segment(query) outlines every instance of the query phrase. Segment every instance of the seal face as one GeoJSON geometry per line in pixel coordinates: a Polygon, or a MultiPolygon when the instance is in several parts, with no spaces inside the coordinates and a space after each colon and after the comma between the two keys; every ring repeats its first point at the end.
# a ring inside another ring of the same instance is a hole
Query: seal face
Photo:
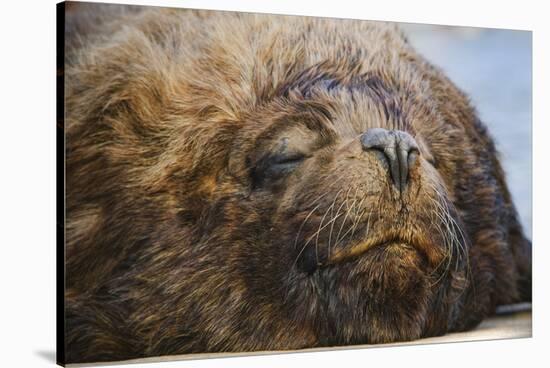
{"type": "Polygon", "coordinates": [[[402,341],[472,328],[499,304],[530,299],[531,267],[530,243],[523,235],[492,141],[464,95],[438,70],[415,53],[399,30],[391,25],[373,22],[158,9],[122,12],[87,34],[78,13],[67,16],[81,36],[66,60],[67,116],[67,269],[66,290],[67,354],[69,362],[99,361],[181,353],[296,349],[309,347],[402,341]]]}

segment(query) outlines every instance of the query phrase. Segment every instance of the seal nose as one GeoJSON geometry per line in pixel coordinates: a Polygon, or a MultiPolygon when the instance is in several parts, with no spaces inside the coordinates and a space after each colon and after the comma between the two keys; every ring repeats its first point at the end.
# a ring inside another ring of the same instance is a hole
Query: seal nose
{"type": "Polygon", "coordinates": [[[364,151],[373,150],[382,152],[390,167],[390,172],[394,185],[398,188],[400,192],[404,191],[408,181],[409,174],[409,170],[413,165],[419,153],[418,146],[413,137],[404,131],[396,130],[388,130],[380,128],[374,128],[366,131],[360,138],[362,147],[364,151]]]}

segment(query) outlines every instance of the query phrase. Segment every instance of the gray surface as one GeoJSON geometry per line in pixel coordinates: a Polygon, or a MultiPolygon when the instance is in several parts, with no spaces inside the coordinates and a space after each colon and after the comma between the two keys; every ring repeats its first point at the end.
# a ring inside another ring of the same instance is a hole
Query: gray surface
{"type": "Polygon", "coordinates": [[[532,32],[504,30],[408,24],[401,24],[402,28],[415,48],[431,62],[441,68],[457,86],[469,95],[483,122],[487,125],[500,153],[510,189],[527,236],[531,239],[532,229],[532,116],[531,108],[532,98],[532,32]]]}

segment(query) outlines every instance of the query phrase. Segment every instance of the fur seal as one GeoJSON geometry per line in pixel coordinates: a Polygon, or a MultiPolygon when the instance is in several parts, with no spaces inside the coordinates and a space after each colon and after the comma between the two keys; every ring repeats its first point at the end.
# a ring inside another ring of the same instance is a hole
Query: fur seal
{"type": "Polygon", "coordinates": [[[66,107],[66,362],[107,361],[168,354],[291,349],[410,340],[473,328],[500,304],[531,299],[531,243],[523,234],[491,136],[466,97],[440,70],[418,55],[395,25],[376,22],[174,9],[81,5],[67,10],[66,107]]]}

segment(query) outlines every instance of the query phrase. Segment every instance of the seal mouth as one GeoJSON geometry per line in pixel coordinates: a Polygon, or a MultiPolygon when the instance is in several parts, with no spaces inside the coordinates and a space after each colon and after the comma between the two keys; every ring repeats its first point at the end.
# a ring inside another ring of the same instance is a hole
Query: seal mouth
{"type": "Polygon", "coordinates": [[[433,251],[431,251],[437,248],[432,244],[426,244],[410,239],[405,239],[401,237],[391,237],[393,238],[383,239],[375,238],[363,240],[351,246],[337,250],[332,254],[322,266],[323,267],[330,266],[354,260],[362,256],[374,247],[386,247],[392,245],[400,245],[414,249],[431,261],[435,261],[433,251]]]}
{"type": "Polygon", "coordinates": [[[410,244],[402,239],[396,238],[386,240],[370,239],[364,240],[350,247],[344,249],[340,249],[334,252],[329,258],[324,266],[328,266],[337,264],[353,260],[365,254],[369,250],[375,247],[380,247],[387,246],[393,244],[410,244]]]}
{"type": "Polygon", "coordinates": [[[454,254],[447,239],[440,232],[431,231],[429,224],[417,221],[408,223],[399,227],[391,226],[372,227],[366,234],[358,234],[342,244],[337,243],[334,247],[327,246],[328,243],[321,242],[321,247],[316,246],[304,247],[298,255],[296,264],[300,270],[310,274],[320,268],[329,268],[344,263],[352,262],[363,257],[368,257],[377,251],[371,252],[374,248],[378,249],[395,248],[406,248],[416,253],[426,261],[426,267],[436,269],[454,254]]]}

